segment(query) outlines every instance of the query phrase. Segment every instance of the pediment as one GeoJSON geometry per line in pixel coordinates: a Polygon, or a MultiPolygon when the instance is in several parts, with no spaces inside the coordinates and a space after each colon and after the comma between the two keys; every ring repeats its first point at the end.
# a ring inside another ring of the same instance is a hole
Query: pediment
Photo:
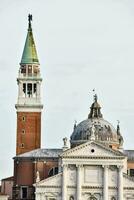
{"type": "Polygon", "coordinates": [[[88,141],[90,142],[87,142],[78,146],[67,150],[61,154],[61,157],[84,157],[82,158],[89,157],[124,157],[126,156],[122,153],[116,150],[114,150],[98,142],[92,141],[88,141]]]}
{"type": "Polygon", "coordinates": [[[132,177],[126,174],[125,173],[123,177],[124,181],[123,180],[124,184],[124,188],[126,186],[132,188],[134,188],[134,177],[132,177]]]}
{"type": "Polygon", "coordinates": [[[60,173],[58,174],[53,176],[45,179],[35,184],[35,186],[39,187],[46,186],[54,186],[58,187],[59,186],[60,188],[61,184],[61,181],[62,173],[60,173]]]}

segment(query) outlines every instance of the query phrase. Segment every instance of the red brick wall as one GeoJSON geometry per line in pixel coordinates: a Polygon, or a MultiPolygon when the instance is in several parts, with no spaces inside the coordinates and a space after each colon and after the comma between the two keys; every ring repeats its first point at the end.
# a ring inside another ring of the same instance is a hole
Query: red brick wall
{"type": "Polygon", "coordinates": [[[36,172],[39,171],[40,176],[40,180],[42,180],[48,177],[48,174],[51,168],[56,167],[58,167],[58,161],[51,160],[49,161],[34,161],[30,160],[24,161],[23,160],[16,162],[15,160],[14,165],[14,185],[25,185],[29,186],[36,182],[36,172]]]}
{"type": "Polygon", "coordinates": [[[128,161],[127,166],[128,169],[134,169],[134,161],[128,161]]]}
{"type": "Polygon", "coordinates": [[[26,161],[22,162],[19,162],[15,163],[16,167],[15,165],[16,169],[15,174],[15,183],[16,181],[15,185],[31,185],[33,184],[33,180],[34,166],[32,162],[30,161],[26,161]]]}
{"type": "Polygon", "coordinates": [[[6,180],[2,180],[4,181],[1,181],[1,191],[4,195],[5,194],[9,196],[9,199],[12,199],[12,190],[13,184],[13,180],[8,180],[10,181],[6,180]]]}
{"type": "Polygon", "coordinates": [[[37,112],[18,112],[17,115],[17,136],[16,153],[17,155],[20,154],[27,152],[28,152],[35,149],[40,148],[41,138],[41,113],[37,112]],[[23,148],[22,145],[22,144],[24,144],[23,148]]]}

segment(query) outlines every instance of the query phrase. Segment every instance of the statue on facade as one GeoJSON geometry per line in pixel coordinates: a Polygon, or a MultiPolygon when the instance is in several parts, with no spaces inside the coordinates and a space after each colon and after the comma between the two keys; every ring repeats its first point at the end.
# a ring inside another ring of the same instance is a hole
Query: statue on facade
{"type": "Polygon", "coordinates": [[[36,173],[36,183],[40,181],[40,175],[38,170],[36,173]]]}

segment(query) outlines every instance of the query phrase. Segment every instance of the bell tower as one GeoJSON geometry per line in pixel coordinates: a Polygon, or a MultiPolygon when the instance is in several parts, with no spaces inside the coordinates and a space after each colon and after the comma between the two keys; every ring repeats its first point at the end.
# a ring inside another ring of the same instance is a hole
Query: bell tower
{"type": "Polygon", "coordinates": [[[17,80],[18,86],[18,97],[17,104],[15,105],[17,112],[17,132],[16,151],[16,155],[21,154],[35,149],[40,148],[41,142],[41,113],[43,106],[41,102],[41,85],[42,79],[40,73],[40,67],[33,35],[31,21],[32,23],[32,15],[29,14],[28,19],[28,30],[24,48],[21,61],[20,64],[19,72],[17,80]]]}

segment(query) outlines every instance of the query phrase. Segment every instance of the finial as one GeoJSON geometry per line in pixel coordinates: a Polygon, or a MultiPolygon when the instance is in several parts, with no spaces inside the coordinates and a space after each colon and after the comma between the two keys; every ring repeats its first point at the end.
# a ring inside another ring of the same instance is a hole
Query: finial
{"type": "Polygon", "coordinates": [[[63,149],[62,147],[63,151],[64,151],[68,149],[67,142],[67,137],[66,137],[64,138],[63,139],[63,149]]]}
{"type": "Polygon", "coordinates": [[[67,137],[63,138],[64,147],[68,146],[67,145],[67,137]]]}
{"type": "Polygon", "coordinates": [[[119,122],[121,121],[117,120],[118,125],[121,123],[119,122]]]}
{"type": "Polygon", "coordinates": [[[98,98],[96,93],[95,88],[91,91],[93,91],[93,98],[94,102],[97,102],[98,98]]]}
{"type": "Polygon", "coordinates": [[[27,28],[31,29],[31,27],[32,15],[30,13],[28,16],[29,27],[27,28]]]}
{"type": "Polygon", "coordinates": [[[96,93],[94,96],[94,102],[97,102],[98,98],[96,93]]]}
{"type": "Polygon", "coordinates": [[[121,121],[117,120],[117,133],[120,133],[120,122],[121,121]]]}
{"type": "Polygon", "coordinates": [[[74,129],[75,129],[77,125],[77,121],[75,119],[74,125],[74,129]]]}

